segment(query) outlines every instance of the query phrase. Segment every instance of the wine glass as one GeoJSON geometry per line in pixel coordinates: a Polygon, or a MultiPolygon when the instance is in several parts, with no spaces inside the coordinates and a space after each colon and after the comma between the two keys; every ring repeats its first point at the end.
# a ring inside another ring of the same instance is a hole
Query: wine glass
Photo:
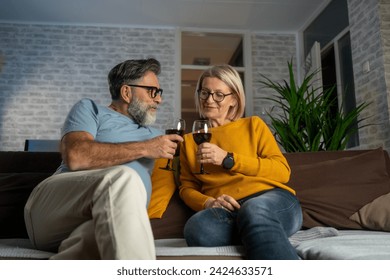
{"type": "MultiPolygon", "coordinates": [[[[185,135],[184,134],[186,124],[184,119],[182,119],[178,118],[180,119],[175,119],[171,127],[165,130],[165,134],[177,134],[181,136],[185,135]]],[[[162,169],[170,171],[174,171],[174,170],[171,166],[171,161],[169,158],[165,167],[160,167],[160,169],[162,169]]],[[[180,153],[179,144],[176,150],[174,156],[176,157],[180,155],[180,153]]]]}
{"type": "MultiPolygon", "coordinates": [[[[212,135],[209,129],[211,126],[208,120],[195,120],[193,124],[192,132],[193,136],[193,138],[196,144],[199,145],[205,142],[210,142],[212,135]]],[[[194,173],[197,174],[208,174],[204,170],[203,164],[201,162],[199,173],[194,173]]]]}

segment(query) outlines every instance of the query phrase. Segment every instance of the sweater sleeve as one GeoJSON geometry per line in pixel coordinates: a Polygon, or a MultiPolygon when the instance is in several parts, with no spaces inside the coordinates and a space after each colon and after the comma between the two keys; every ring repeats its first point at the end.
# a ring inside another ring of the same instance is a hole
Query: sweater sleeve
{"type": "Polygon", "coordinates": [[[282,183],[285,183],[289,181],[291,171],[288,162],[281,152],[277,143],[272,133],[266,124],[258,117],[251,117],[252,121],[251,126],[248,132],[242,132],[245,133],[249,133],[250,143],[248,143],[248,147],[257,145],[257,152],[252,154],[234,153],[235,163],[234,167],[232,169],[233,172],[238,172],[248,176],[254,176],[261,177],[282,183]]]}
{"type": "Polygon", "coordinates": [[[211,197],[215,198],[222,194],[227,194],[239,199],[256,192],[276,187],[288,188],[283,184],[289,181],[290,173],[290,168],[277,143],[267,125],[258,117],[252,117],[233,122],[224,126],[213,128],[211,143],[215,144],[226,151],[233,153],[235,161],[234,167],[228,171],[221,166],[213,165],[205,165],[205,167],[210,173],[206,175],[197,175],[193,174],[199,170],[199,164],[196,158],[197,145],[193,140],[191,134],[185,135],[180,150],[180,176],[181,184],[179,188],[181,198],[189,207],[196,211],[202,210],[207,199],[211,197]]]}

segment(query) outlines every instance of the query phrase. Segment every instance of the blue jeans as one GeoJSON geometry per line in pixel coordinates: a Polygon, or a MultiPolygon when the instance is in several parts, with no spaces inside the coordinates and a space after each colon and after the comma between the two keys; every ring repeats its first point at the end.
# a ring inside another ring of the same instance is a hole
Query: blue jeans
{"type": "Polygon", "coordinates": [[[246,259],[259,259],[282,260],[299,259],[295,249],[289,242],[288,237],[298,231],[302,225],[302,213],[299,201],[294,195],[283,189],[276,188],[265,192],[256,197],[246,200],[242,205],[240,209],[233,212],[228,211],[222,208],[211,208],[200,211],[193,215],[187,222],[184,229],[184,236],[189,246],[201,246],[208,247],[234,245],[242,244],[246,250],[246,259]]]}

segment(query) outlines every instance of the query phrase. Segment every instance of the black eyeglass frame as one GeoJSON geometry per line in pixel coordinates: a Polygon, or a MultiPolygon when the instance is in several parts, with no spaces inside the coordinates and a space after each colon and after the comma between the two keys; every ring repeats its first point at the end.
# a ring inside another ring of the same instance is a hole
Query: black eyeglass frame
{"type": "Polygon", "coordinates": [[[153,86],[137,85],[133,84],[127,84],[127,86],[133,87],[137,87],[147,89],[149,92],[152,99],[156,98],[158,94],[159,94],[161,97],[163,93],[163,89],[162,88],[158,88],[153,86]]]}
{"type": "Polygon", "coordinates": [[[207,100],[211,94],[213,100],[216,102],[222,102],[225,98],[225,97],[233,94],[232,92],[225,94],[221,92],[212,92],[207,90],[201,89],[198,90],[198,95],[201,100],[207,100]],[[220,94],[224,97],[220,100],[216,100],[214,97],[214,93],[215,95],[216,93],[220,94]],[[201,92],[206,92],[208,94],[206,98],[202,98],[201,96],[201,92]]]}

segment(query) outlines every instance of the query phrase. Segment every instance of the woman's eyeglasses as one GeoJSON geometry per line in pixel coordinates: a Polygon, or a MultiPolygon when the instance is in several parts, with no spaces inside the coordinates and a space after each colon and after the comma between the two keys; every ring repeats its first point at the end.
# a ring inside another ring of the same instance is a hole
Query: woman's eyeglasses
{"type": "Polygon", "coordinates": [[[209,97],[211,95],[214,101],[217,102],[222,102],[225,98],[225,97],[233,94],[234,93],[229,93],[225,94],[221,92],[213,92],[203,89],[199,89],[198,92],[199,98],[203,100],[207,100],[209,97]]]}

